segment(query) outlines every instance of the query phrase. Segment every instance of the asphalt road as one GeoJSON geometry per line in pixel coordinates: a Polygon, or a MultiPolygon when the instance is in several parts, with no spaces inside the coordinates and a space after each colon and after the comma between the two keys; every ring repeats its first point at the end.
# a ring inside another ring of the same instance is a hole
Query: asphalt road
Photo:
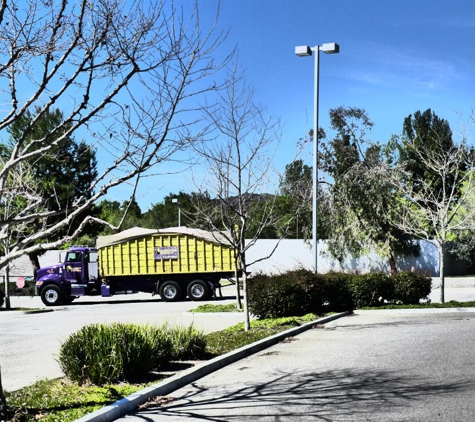
{"type": "Polygon", "coordinates": [[[64,376],[56,359],[62,343],[72,333],[89,324],[98,323],[124,322],[160,324],[166,322],[173,324],[186,326],[192,324],[205,332],[217,331],[243,321],[243,313],[191,313],[187,311],[205,303],[235,303],[234,286],[223,288],[223,299],[201,302],[186,301],[174,303],[164,302],[157,296],[153,297],[149,294],[139,294],[109,298],[81,297],[69,305],[50,308],[46,308],[39,297],[11,297],[11,307],[43,308],[49,312],[29,313],[20,311],[0,312],[0,362],[3,388],[9,392],[31,384],[40,379],[50,379],[64,376]]]}
{"type": "Polygon", "coordinates": [[[176,400],[159,407],[152,404],[147,408],[117,420],[124,422],[181,421],[409,421],[474,421],[475,414],[475,312],[415,312],[369,311],[336,320],[322,327],[304,332],[296,337],[232,364],[173,393],[169,397],[176,400]]]}

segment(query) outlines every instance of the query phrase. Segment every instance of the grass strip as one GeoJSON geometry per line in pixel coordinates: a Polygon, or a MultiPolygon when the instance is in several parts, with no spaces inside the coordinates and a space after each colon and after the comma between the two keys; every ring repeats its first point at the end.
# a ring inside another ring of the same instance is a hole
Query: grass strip
{"type": "Polygon", "coordinates": [[[140,384],[126,384],[128,383],[101,386],[87,385],[82,386],[62,378],[51,380],[41,380],[28,387],[6,394],[9,414],[9,421],[16,422],[27,422],[40,420],[44,422],[64,422],[73,421],[131,394],[156,382],[140,384]]]}
{"type": "Polygon", "coordinates": [[[229,304],[217,304],[219,305],[211,304],[205,304],[201,305],[196,308],[189,311],[189,312],[194,313],[218,313],[225,312],[223,313],[230,312],[243,312],[243,310],[242,309],[238,309],[237,303],[231,303],[229,304]]]}

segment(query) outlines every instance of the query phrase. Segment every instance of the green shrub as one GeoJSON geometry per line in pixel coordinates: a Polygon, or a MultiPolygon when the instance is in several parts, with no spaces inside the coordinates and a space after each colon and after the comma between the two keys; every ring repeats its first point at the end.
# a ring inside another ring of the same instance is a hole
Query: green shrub
{"type": "Polygon", "coordinates": [[[153,370],[172,360],[199,359],[205,357],[206,347],[206,339],[205,334],[192,326],[184,327],[172,327],[166,323],[160,326],[114,323],[110,325],[100,324],[88,325],[68,337],[61,346],[58,361],[62,370],[69,379],[81,383],[90,383],[98,385],[120,381],[128,381],[133,382],[141,379],[153,370]]]}
{"type": "Polygon", "coordinates": [[[85,326],[76,333],[70,335],[61,346],[58,360],[61,368],[69,379],[82,383],[88,382],[99,385],[116,382],[121,380],[132,381],[140,379],[153,369],[156,363],[153,353],[156,348],[152,343],[153,335],[150,330],[146,330],[142,327],[132,324],[115,323],[110,325],[98,324],[85,326]]]}
{"type": "Polygon", "coordinates": [[[322,274],[318,276],[322,289],[322,297],[324,309],[330,311],[345,311],[354,309],[354,302],[350,287],[350,280],[353,275],[340,272],[330,272],[326,274],[322,274]]]}
{"type": "Polygon", "coordinates": [[[384,305],[388,302],[393,301],[394,295],[394,287],[393,280],[383,273],[369,273],[371,274],[357,275],[352,275],[349,279],[349,286],[355,306],[358,308],[365,307],[375,307],[384,305]]]}
{"type": "Polygon", "coordinates": [[[281,316],[287,316],[300,311],[296,309],[294,297],[302,293],[298,286],[281,276],[256,276],[250,280],[248,288],[248,304],[250,312],[259,319],[268,318],[273,318],[281,316]]]}
{"type": "Polygon", "coordinates": [[[355,308],[384,306],[389,303],[401,302],[405,304],[416,304],[429,295],[431,290],[431,278],[420,273],[408,272],[401,272],[392,278],[382,273],[373,273],[361,275],[350,274],[339,272],[330,272],[326,274],[315,274],[309,270],[301,269],[271,276],[259,274],[251,278],[248,285],[248,302],[251,313],[259,319],[272,318],[279,318],[291,316],[300,316],[310,313],[320,314],[325,311],[350,311],[355,308]]]}
{"type": "Polygon", "coordinates": [[[187,360],[200,359],[205,358],[207,341],[204,332],[197,329],[192,325],[185,327],[168,327],[166,331],[171,344],[170,360],[187,360]]]}
{"type": "Polygon", "coordinates": [[[153,368],[154,370],[159,368],[173,359],[173,344],[166,325],[162,326],[147,325],[147,326],[142,327],[145,339],[151,344],[152,348],[153,368]]]}
{"type": "Polygon", "coordinates": [[[304,293],[303,297],[300,298],[302,310],[302,313],[295,315],[288,315],[291,316],[301,316],[310,313],[315,313],[317,314],[322,312],[323,298],[323,290],[321,280],[318,275],[311,271],[303,269],[299,269],[297,270],[288,272],[284,275],[300,286],[304,293]]]}
{"type": "Polygon", "coordinates": [[[270,318],[277,318],[291,316],[301,316],[311,311],[306,310],[311,302],[309,298],[314,294],[314,290],[308,274],[305,270],[299,270],[281,274],[269,276],[261,274],[256,275],[249,280],[248,291],[248,304],[250,312],[259,319],[270,318]]]}
{"type": "Polygon", "coordinates": [[[419,272],[404,271],[406,272],[400,272],[393,276],[394,290],[394,299],[404,304],[416,304],[420,303],[420,300],[427,298],[431,291],[431,285],[432,281],[431,277],[419,272]]]}

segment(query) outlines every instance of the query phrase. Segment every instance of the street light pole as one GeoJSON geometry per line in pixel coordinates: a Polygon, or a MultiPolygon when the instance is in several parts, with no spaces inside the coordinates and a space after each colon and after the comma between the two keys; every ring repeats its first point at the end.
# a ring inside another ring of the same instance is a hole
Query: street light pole
{"type": "Polygon", "coordinates": [[[181,227],[181,206],[180,199],[178,198],[173,198],[172,201],[172,203],[177,203],[178,205],[178,227],[181,227]]]}
{"type": "Polygon", "coordinates": [[[327,54],[334,54],[339,53],[339,45],[335,43],[327,43],[320,46],[318,45],[312,48],[308,46],[299,46],[295,47],[295,54],[301,57],[311,56],[313,51],[315,54],[314,84],[314,113],[313,136],[313,175],[312,214],[312,245],[314,269],[317,274],[318,270],[318,252],[317,247],[318,243],[317,238],[318,210],[317,204],[318,186],[318,125],[319,103],[319,53],[322,51],[327,54]]]}

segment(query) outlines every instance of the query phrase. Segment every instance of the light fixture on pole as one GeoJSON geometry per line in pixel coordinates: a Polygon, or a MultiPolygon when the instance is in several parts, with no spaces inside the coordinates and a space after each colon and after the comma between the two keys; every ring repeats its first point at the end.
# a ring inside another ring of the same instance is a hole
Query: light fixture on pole
{"type": "Polygon", "coordinates": [[[313,201],[312,210],[313,208],[312,223],[312,244],[314,271],[318,271],[317,231],[318,215],[317,205],[318,185],[318,118],[319,96],[319,52],[322,51],[327,54],[332,54],[339,53],[339,45],[335,43],[327,43],[320,46],[316,45],[315,47],[303,46],[299,46],[295,47],[295,54],[301,57],[310,56],[315,52],[314,89],[314,113],[313,136],[313,193],[312,195],[313,201]]]}
{"type": "Polygon", "coordinates": [[[178,227],[181,227],[181,206],[180,199],[178,198],[173,198],[172,201],[172,203],[177,203],[178,205],[178,227]]]}

